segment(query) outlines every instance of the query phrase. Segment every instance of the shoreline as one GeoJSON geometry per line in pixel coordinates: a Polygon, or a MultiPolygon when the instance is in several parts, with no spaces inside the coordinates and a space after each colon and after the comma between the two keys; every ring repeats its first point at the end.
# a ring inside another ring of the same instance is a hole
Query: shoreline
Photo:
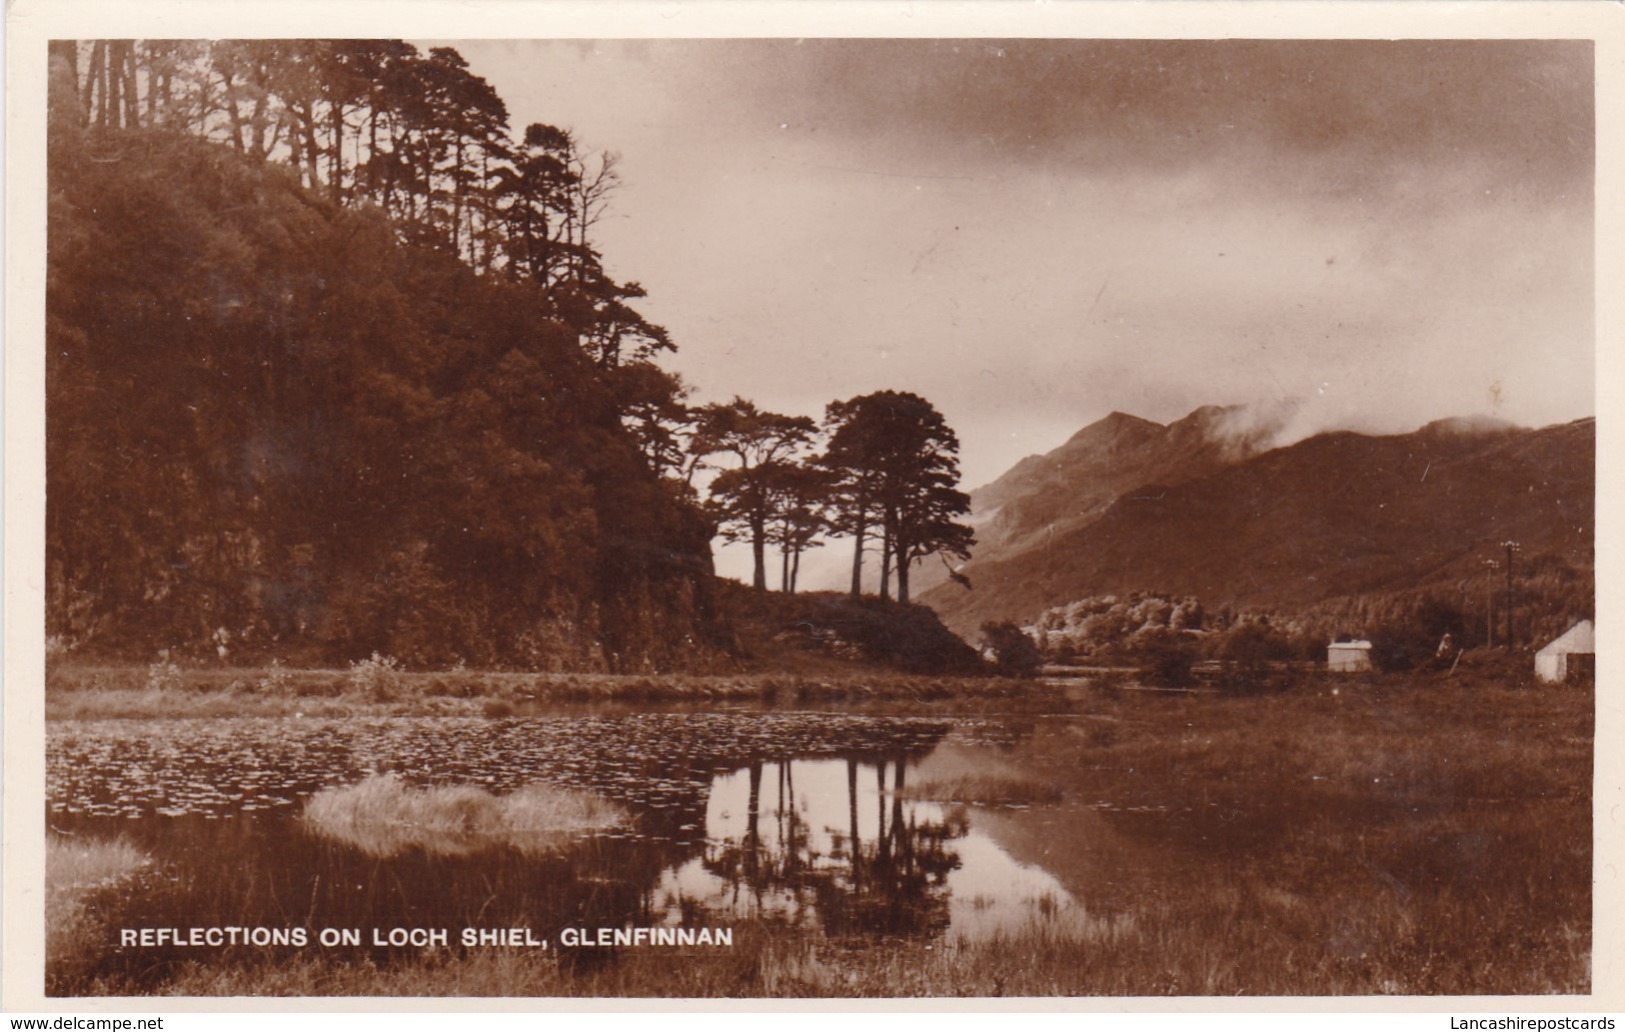
{"type": "Polygon", "coordinates": [[[201,717],[482,716],[495,719],[561,706],[723,704],[772,706],[838,704],[846,708],[899,703],[932,711],[998,706],[1002,709],[1064,706],[1070,693],[1066,686],[994,677],[912,675],[885,671],[820,674],[750,673],[733,675],[552,673],[481,671],[393,671],[386,682],[364,683],[354,672],[334,669],[254,668],[201,669],[154,676],[146,666],[51,667],[44,695],[46,721],[201,717]]]}

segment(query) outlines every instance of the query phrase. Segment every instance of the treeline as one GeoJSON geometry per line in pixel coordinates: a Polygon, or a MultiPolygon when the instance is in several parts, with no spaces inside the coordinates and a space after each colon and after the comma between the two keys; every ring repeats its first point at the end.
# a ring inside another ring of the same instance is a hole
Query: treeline
{"type": "Polygon", "coordinates": [[[478,274],[534,285],[533,315],[574,332],[581,347],[612,382],[619,406],[651,464],[675,466],[670,427],[683,414],[681,380],[653,361],[675,347],[666,329],[642,317],[632,302],[647,295],[641,285],[612,280],[591,237],[619,183],[614,153],[586,154],[568,130],[540,122],[512,131],[505,102],[453,47],[420,48],[400,40],[69,40],[51,42],[53,134],[77,128],[101,139],[122,129],[180,133],[221,144],[252,164],[279,163],[312,195],[339,207],[375,209],[388,220],[397,241],[453,254],[478,274]]]}
{"type": "MultiPolygon", "coordinates": [[[[1343,596],[1297,610],[1239,609],[1228,605],[1210,606],[1193,597],[1138,592],[1088,597],[1046,610],[1024,631],[1039,657],[1053,663],[1139,664],[1171,680],[1178,680],[1202,659],[1255,668],[1266,662],[1325,662],[1328,645],[1335,641],[1370,640],[1374,664],[1391,671],[1412,669],[1433,658],[1447,633],[1454,648],[1504,647],[1507,643],[1505,582],[1497,566],[1482,578],[1427,585],[1401,591],[1343,596]]],[[[1574,567],[1561,556],[1543,555],[1515,567],[1512,597],[1512,643],[1514,651],[1533,652],[1593,612],[1594,584],[1590,570],[1574,567]]],[[[983,636],[991,643],[1002,636],[1009,652],[1008,627],[990,624],[983,636]]]]}
{"type": "Polygon", "coordinates": [[[851,595],[860,596],[866,554],[879,551],[878,594],[890,599],[894,580],[898,602],[910,603],[910,569],[927,556],[967,558],[974,538],[970,528],[957,520],[969,511],[969,497],[958,489],[958,439],[938,410],[916,394],[886,390],[829,404],[822,428],[808,418],[764,412],[744,398],[695,410],[687,447],[691,471],[711,456],[727,455],[729,464],[709,483],[709,509],[727,540],[749,543],[753,548],[755,588],[767,589],[766,551],[771,544],[779,547],[781,590],[794,593],[802,553],[829,534],[853,538],[851,595]]]}
{"type": "MultiPolygon", "coordinates": [[[[164,128],[220,142],[252,161],[277,160],[287,165],[301,184],[338,204],[376,204],[412,241],[449,249],[480,271],[498,269],[551,286],[569,281],[585,289],[576,301],[609,307],[640,290],[607,282],[589,236],[617,182],[614,154],[584,155],[568,130],[537,122],[514,134],[504,100],[452,47],[435,47],[426,53],[400,40],[98,40],[52,42],[53,60],[75,98],[80,125],[102,129],[164,128]]],[[[640,325],[645,344],[662,345],[659,329],[640,325]]]]}
{"type": "Polygon", "coordinates": [[[398,41],[100,42],[52,43],[47,318],[47,627],[57,642],[111,655],[170,648],[237,658],[356,659],[377,650],[415,665],[472,664],[643,670],[728,644],[728,631],[711,605],[710,521],[673,466],[661,421],[684,416],[682,384],[652,361],[671,341],[625,304],[641,290],[609,280],[588,233],[614,181],[612,158],[588,165],[566,132],[539,125],[510,141],[502,102],[449,48],[424,55],[398,41]]]}
{"type": "Polygon", "coordinates": [[[643,289],[611,280],[590,235],[616,183],[613,155],[583,156],[568,131],[537,123],[511,136],[503,103],[450,47],[423,53],[400,41],[103,41],[51,43],[47,321],[47,630],[59,645],[114,656],[173,649],[230,659],[354,660],[376,651],[415,665],[468,664],[623,670],[676,666],[733,641],[714,600],[709,542],[718,531],[754,545],[757,587],[766,587],[765,551],[780,548],[783,586],[792,590],[800,553],[831,533],[854,537],[854,591],[870,539],[880,542],[883,592],[908,600],[908,568],[930,553],[967,554],[955,436],[932,406],[917,396],[888,391],[831,404],[824,422],[763,412],[746,400],[693,408],[682,380],[656,363],[674,342],[630,305],[643,289]]]}
{"type": "MultiPolygon", "coordinates": [[[[1457,647],[1508,646],[1508,593],[1504,559],[1497,559],[1477,577],[1458,577],[1401,591],[1362,594],[1334,598],[1282,619],[1288,628],[1302,635],[1332,635],[1327,640],[1365,637],[1372,641],[1375,660],[1391,668],[1412,666],[1432,655],[1443,635],[1449,633],[1457,647]]],[[[1510,646],[1516,651],[1536,651],[1577,622],[1595,616],[1595,578],[1592,566],[1576,564],[1567,553],[1549,553],[1515,558],[1510,597],[1510,646]]]]}
{"type": "Polygon", "coordinates": [[[396,244],[393,226],[375,212],[344,210],[312,198],[284,169],[241,162],[212,144],[171,134],[128,129],[111,135],[58,136],[52,142],[47,314],[47,612],[49,632],[101,652],[145,652],[165,648],[349,660],[379,650],[413,664],[492,663],[545,667],[632,668],[671,661],[674,642],[717,640],[707,608],[710,526],[681,482],[657,475],[625,424],[617,387],[581,350],[575,326],[534,314],[544,301],[538,285],[479,276],[451,255],[396,244]]]}

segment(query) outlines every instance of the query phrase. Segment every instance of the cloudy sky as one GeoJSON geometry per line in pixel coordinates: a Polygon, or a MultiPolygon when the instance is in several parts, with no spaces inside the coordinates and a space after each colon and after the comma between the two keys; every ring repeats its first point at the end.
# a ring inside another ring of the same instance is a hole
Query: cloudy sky
{"type": "Polygon", "coordinates": [[[587,148],[618,151],[624,183],[598,239],[614,273],[648,288],[647,313],[672,331],[681,351],[671,362],[708,402],[741,394],[775,410],[818,416],[828,401],[883,388],[910,389],[934,401],[961,435],[966,486],[981,484],[1115,408],[1165,423],[1210,402],[1293,409],[1289,438],[1332,426],[1397,432],[1446,415],[1489,414],[1534,426],[1593,414],[1593,57],[1589,41],[1104,41],[990,40],[671,40],[595,42],[454,42],[508,102],[515,128],[540,120],[571,129],[587,148]]]}

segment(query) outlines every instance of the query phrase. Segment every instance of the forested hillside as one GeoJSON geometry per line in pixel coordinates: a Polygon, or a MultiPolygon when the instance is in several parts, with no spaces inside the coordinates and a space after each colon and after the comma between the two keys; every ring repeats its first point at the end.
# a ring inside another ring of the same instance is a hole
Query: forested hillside
{"type": "Polygon", "coordinates": [[[568,133],[540,124],[511,139],[501,101],[447,49],[428,54],[391,42],[106,43],[52,44],[47,317],[47,630],[60,645],[99,655],[150,656],[157,649],[221,656],[341,661],[380,651],[406,661],[640,670],[725,643],[729,634],[711,608],[710,521],[679,476],[665,419],[683,387],[651,360],[672,342],[628,305],[642,290],[608,278],[588,235],[614,171],[577,153],[568,133]]]}

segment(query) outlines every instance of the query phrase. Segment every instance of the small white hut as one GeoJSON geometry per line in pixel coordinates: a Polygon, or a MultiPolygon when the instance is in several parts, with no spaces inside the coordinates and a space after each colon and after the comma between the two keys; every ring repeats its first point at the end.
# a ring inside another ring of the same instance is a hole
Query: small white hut
{"type": "Polygon", "coordinates": [[[1366,640],[1344,642],[1334,642],[1328,646],[1328,670],[1334,672],[1350,672],[1369,671],[1373,669],[1370,657],[1371,643],[1366,640]]]}
{"type": "Polygon", "coordinates": [[[1595,674],[1595,639],[1594,626],[1591,620],[1581,620],[1536,653],[1535,660],[1535,672],[1540,680],[1551,683],[1559,683],[1584,674],[1595,674]]]}

